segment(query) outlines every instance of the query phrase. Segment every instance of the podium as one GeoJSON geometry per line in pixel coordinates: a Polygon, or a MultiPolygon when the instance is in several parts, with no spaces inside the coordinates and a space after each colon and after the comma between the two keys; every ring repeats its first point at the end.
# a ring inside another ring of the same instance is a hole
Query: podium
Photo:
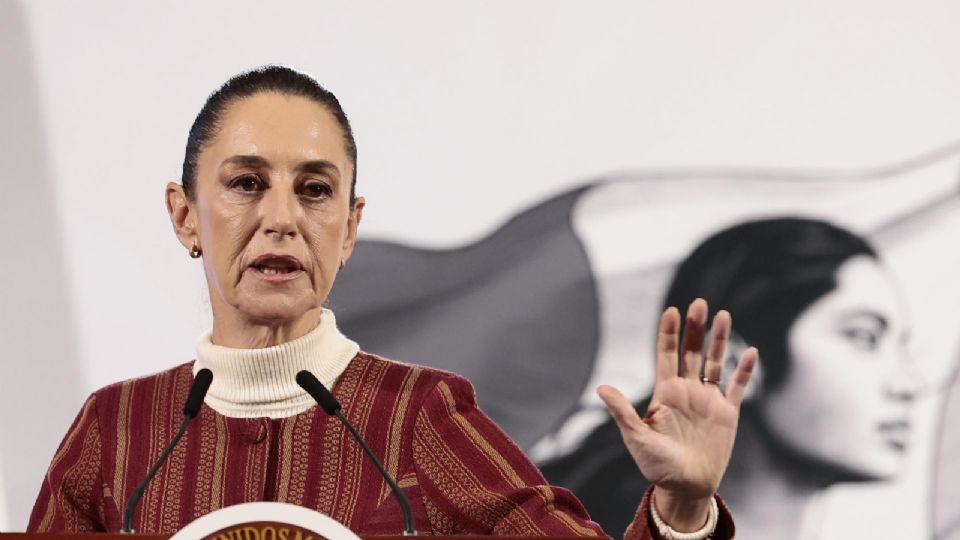
{"type": "MultiPolygon", "coordinates": [[[[102,533],[0,533],[0,540],[209,540],[410,540],[411,536],[401,534],[391,535],[358,535],[326,515],[306,508],[286,503],[268,502],[252,502],[222,508],[198,518],[173,534],[102,533]]],[[[481,537],[476,535],[438,536],[423,534],[434,540],[468,540],[481,537]]],[[[529,540],[529,537],[496,537],[500,540],[529,540]]],[[[573,540],[563,537],[539,537],[538,540],[573,540]]]]}
{"type": "MultiPolygon", "coordinates": [[[[168,540],[171,535],[143,534],[103,533],[0,533],[0,540],[168,540]]],[[[410,536],[360,536],[364,540],[410,540],[410,536]]],[[[442,540],[446,538],[467,538],[455,536],[430,536],[431,540],[442,540]]],[[[499,537],[498,540],[512,540],[506,537],[499,537]]],[[[542,538],[538,540],[551,540],[542,538]]]]}
{"type": "MultiPolygon", "coordinates": [[[[42,533],[0,532],[0,540],[169,540],[171,535],[109,533],[42,533]]],[[[411,536],[404,536],[399,535],[360,535],[361,540],[410,540],[411,536]]],[[[422,536],[435,540],[469,540],[471,536],[432,536],[427,533],[422,536]]],[[[519,537],[497,537],[497,540],[530,540],[529,538],[519,537]]],[[[541,537],[536,540],[575,540],[571,538],[561,538],[541,537]]]]}
{"type": "MultiPolygon", "coordinates": [[[[104,538],[152,540],[168,539],[173,540],[364,540],[342,524],[324,514],[311,509],[287,503],[262,501],[244,503],[221,508],[198,518],[182,527],[176,533],[169,535],[122,533],[34,533],[0,533],[0,540],[54,539],[68,540],[104,538]]],[[[379,540],[402,539],[405,536],[378,536],[379,540]]]]}
{"type": "MultiPolygon", "coordinates": [[[[5,540],[92,540],[100,539],[107,540],[119,539],[140,540],[166,540],[171,537],[168,535],[147,535],[133,534],[111,533],[0,533],[0,539],[5,540]]],[[[383,537],[386,538],[395,538],[393,537],[383,537]]]]}

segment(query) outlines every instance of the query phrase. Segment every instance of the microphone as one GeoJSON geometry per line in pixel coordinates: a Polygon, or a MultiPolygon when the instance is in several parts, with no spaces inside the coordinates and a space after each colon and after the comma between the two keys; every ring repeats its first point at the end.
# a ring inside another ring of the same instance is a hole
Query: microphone
{"type": "Polygon", "coordinates": [[[209,369],[204,368],[197,373],[191,387],[183,410],[184,416],[178,431],[171,442],[166,448],[148,472],[145,479],[135,488],[129,499],[125,509],[122,533],[133,533],[132,524],[134,511],[146,487],[181,439],[185,432],[190,421],[197,416],[206,394],[212,382],[213,374],[209,369]]]}
{"type": "Polygon", "coordinates": [[[341,412],[341,405],[328,390],[313,374],[305,369],[296,374],[296,382],[313,397],[328,415],[335,416],[344,424],[387,483],[400,504],[405,523],[404,536],[410,536],[417,535],[414,526],[413,514],[407,498],[395,481],[372,452],[360,434],[341,412]]]}

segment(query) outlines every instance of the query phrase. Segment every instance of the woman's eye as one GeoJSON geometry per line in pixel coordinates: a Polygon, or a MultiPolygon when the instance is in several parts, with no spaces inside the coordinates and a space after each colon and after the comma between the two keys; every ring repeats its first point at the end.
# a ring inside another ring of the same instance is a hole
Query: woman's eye
{"type": "Polygon", "coordinates": [[[263,184],[259,177],[252,175],[245,175],[238,178],[233,181],[231,187],[246,192],[251,192],[263,190],[263,184]]]}
{"type": "Polygon", "coordinates": [[[872,351],[877,349],[880,338],[879,334],[871,330],[860,328],[847,328],[842,331],[845,337],[856,347],[862,350],[872,351]]]}
{"type": "Polygon", "coordinates": [[[330,195],[332,191],[328,184],[317,182],[311,182],[303,185],[301,189],[302,194],[310,198],[321,198],[330,195]]]}

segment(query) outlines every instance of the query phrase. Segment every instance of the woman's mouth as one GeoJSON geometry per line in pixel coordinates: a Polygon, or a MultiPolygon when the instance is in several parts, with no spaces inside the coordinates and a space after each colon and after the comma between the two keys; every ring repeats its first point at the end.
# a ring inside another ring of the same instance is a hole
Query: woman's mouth
{"type": "Polygon", "coordinates": [[[911,428],[909,420],[903,419],[889,419],[879,423],[878,427],[882,437],[887,445],[899,452],[903,452],[907,450],[909,446],[911,428]]]}
{"type": "Polygon", "coordinates": [[[257,276],[268,281],[275,282],[279,282],[288,281],[297,277],[304,273],[303,266],[295,257],[285,255],[267,254],[259,257],[252,262],[247,268],[257,276]]]}

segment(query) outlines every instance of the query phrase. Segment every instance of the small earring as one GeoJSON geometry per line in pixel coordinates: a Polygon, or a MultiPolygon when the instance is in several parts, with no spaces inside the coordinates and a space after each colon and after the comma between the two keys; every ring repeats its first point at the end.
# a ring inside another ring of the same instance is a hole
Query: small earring
{"type": "Polygon", "coordinates": [[[201,257],[202,253],[201,249],[196,245],[193,245],[189,252],[190,257],[196,259],[201,257]]]}
{"type": "Polygon", "coordinates": [[[343,269],[345,266],[345,260],[343,259],[341,259],[339,265],[339,270],[343,270],[343,269]]]}

